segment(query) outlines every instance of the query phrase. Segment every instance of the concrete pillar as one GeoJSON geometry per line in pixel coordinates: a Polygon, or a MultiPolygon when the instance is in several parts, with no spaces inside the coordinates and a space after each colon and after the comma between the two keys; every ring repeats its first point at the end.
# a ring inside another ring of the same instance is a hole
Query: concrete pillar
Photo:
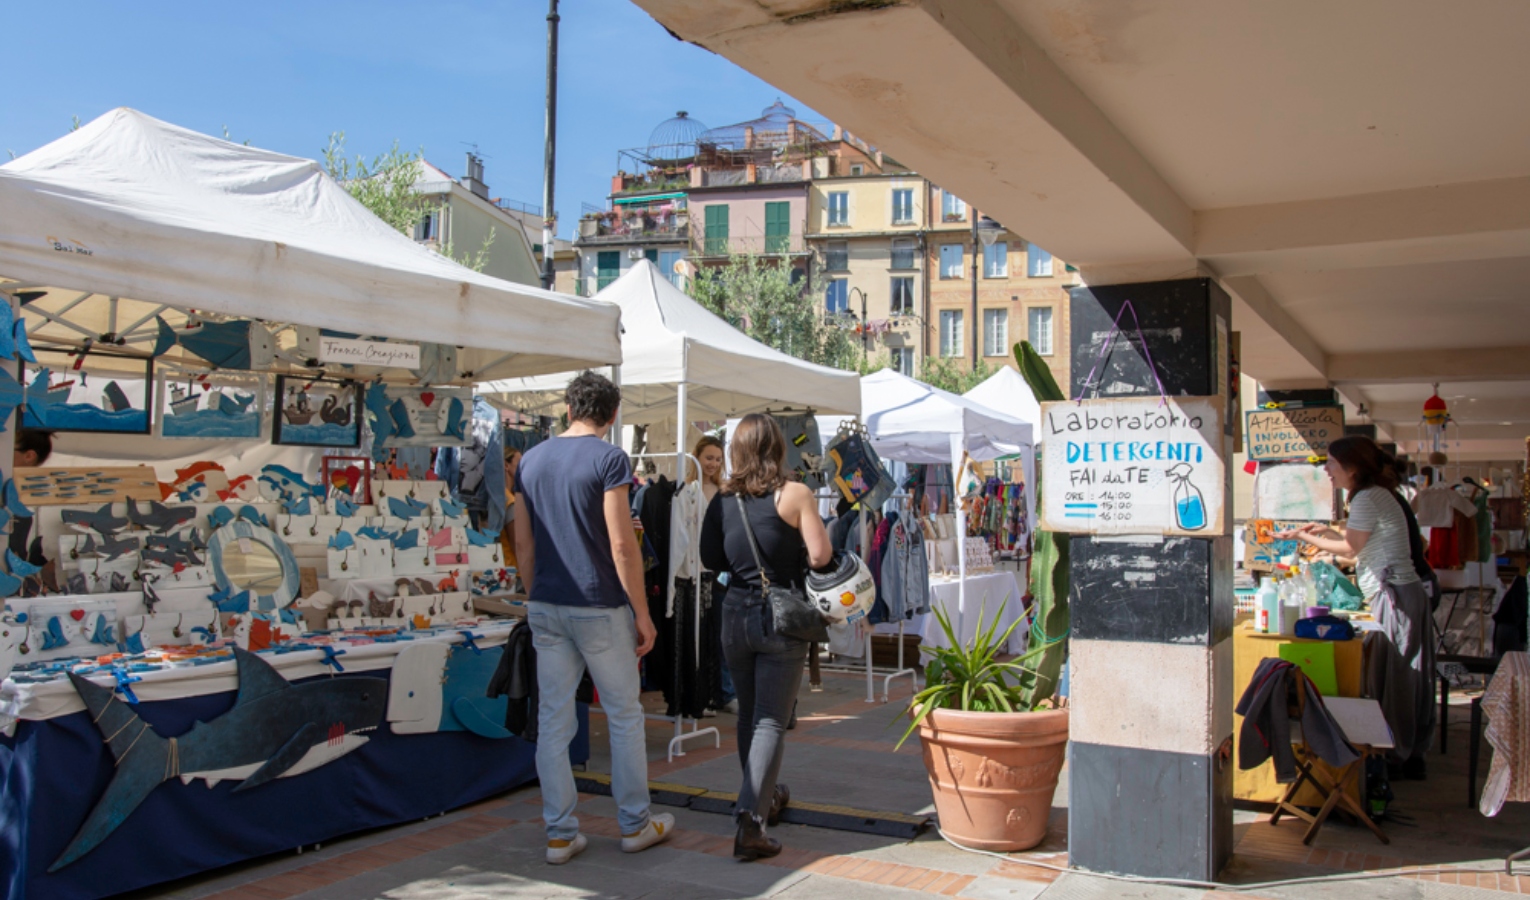
{"type": "MultiPolygon", "coordinates": [[[[1200,537],[1074,535],[1071,539],[1070,590],[1072,629],[1070,643],[1069,854],[1071,863],[1095,871],[1209,881],[1221,870],[1232,851],[1232,646],[1231,431],[1224,439],[1222,459],[1227,462],[1222,533],[1200,537]]],[[[1203,279],[1070,288],[1071,399],[1157,395],[1161,389],[1171,396],[1227,396],[1230,298],[1214,281],[1203,279]],[[1121,317],[1121,332],[1101,357],[1119,312],[1129,299],[1142,327],[1140,339],[1131,311],[1121,317]]]]}

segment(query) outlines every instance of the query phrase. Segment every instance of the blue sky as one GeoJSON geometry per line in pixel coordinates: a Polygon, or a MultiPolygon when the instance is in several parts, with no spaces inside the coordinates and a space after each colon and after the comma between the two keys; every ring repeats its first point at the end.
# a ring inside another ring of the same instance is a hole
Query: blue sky
{"type": "MultiPolygon", "coordinates": [[[[7,35],[5,85],[0,90],[0,160],[31,151],[68,132],[72,116],[86,122],[117,106],[130,106],[182,126],[271,149],[318,159],[331,131],[345,130],[350,154],[376,155],[397,140],[406,149],[423,148],[428,160],[460,178],[469,143],[483,153],[491,194],[539,205],[542,191],[546,0],[411,3],[344,0],[323,3],[270,0],[243,3],[80,0],[66,4],[0,3],[0,34],[7,35]]],[[[748,120],[779,97],[812,122],[822,117],[719,56],[676,40],[629,0],[562,0],[561,17],[557,199],[560,235],[571,236],[582,202],[603,203],[620,149],[645,145],[653,126],[682,109],[712,127],[748,120]]]]}

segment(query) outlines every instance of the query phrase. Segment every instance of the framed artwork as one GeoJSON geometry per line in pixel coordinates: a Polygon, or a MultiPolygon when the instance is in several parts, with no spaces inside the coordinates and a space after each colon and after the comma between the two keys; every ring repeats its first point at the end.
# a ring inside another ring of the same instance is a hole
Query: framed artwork
{"type": "Polygon", "coordinates": [[[24,405],[20,413],[20,427],[53,431],[136,434],[150,434],[154,367],[152,359],[94,350],[86,356],[82,369],[75,369],[76,356],[64,350],[35,349],[37,363],[23,362],[24,405]]]}
{"type": "Polygon", "coordinates": [[[154,418],[154,436],[169,438],[234,439],[261,439],[264,434],[264,416],[269,403],[267,396],[268,379],[261,374],[229,375],[224,374],[172,376],[161,369],[156,378],[157,414],[154,418]]]}
{"type": "Polygon", "coordinates": [[[367,406],[374,416],[373,427],[374,438],[383,448],[465,446],[471,443],[473,407],[472,388],[467,386],[416,387],[374,382],[368,388],[367,406]]]}
{"type": "Polygon", "coordinates": [[[361,438],[360,387],[355,381],[291,376],[276,376],[273,409],[273,443],[280,445],[357,448],[361,438]]]}

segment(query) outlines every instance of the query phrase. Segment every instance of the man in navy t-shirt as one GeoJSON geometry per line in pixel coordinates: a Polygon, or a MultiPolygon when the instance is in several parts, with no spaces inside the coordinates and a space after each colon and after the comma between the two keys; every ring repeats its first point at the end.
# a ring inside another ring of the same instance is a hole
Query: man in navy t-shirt
{"type": "Polygon", "coordinates": [[[672,814],[650,814],[647,784],[647,751],[637,663],[654,645],[656,632],[647,607],[640,550],[632,522],[628,496],[633,472],[625,452],[602,439],[617,415],[621,391],[605,377],[586,371],[571,381],[565,395],[570,426],[561,436],[542,442],[524,454],[515,479],[518,511],[513,523],[520,574],[530,596],[528,619],[536,648],[540,713],[536,762],[541,785],[548,842],[547,862],[564,864],[588,845],[573,814],[578,797],[567,751],[577,729],[574,694],[587,667],[607,718],[611,744],[613,797],[617,800],[622,850],[634,853],[667,839],[675,826],[672,814]]]}

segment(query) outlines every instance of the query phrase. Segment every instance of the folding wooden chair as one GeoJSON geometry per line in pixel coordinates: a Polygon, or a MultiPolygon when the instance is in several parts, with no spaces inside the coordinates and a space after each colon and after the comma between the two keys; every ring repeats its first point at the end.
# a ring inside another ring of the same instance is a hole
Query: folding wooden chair
{"type": "Polygon", "coordinates": [[[1306,674],[1295,673],[1298,685],[1296,711],[1291,723],[1291,743],[1299,749],[1296,759],[1298,777],[1289,787],[1271,815],[1270,824],[1277,825],[1283,815],[1294,815],[1309,824],[1302,843],[1310,845],[1329,816],[1340,807],[1370,829],[1383,844],[1390,844],[1389,838],[1350,794],[1348,788],[1353,782],[1358,793],[1359,779],[1368,757],[1394,745],[1377,700],[1333,697],[1324,699],[1324,704],[1351,744],[1360,754],[1359,758],[1340,768],[1332,780],[1317,768],[1318,759],[1306,741],[1301,725],[1301,716],[1307,702],[1306,693],[1300,685],[1306,674]],[[1315,815],[1292,802],[1304,783],[1310,783],[1325,801],[1315,815]]]}

